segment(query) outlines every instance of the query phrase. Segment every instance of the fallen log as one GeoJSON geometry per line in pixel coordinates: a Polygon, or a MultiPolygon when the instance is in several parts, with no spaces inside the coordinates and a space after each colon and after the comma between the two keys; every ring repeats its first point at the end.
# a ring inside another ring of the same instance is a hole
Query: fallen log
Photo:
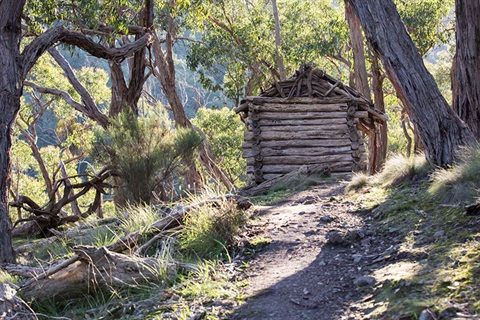
{"type": "Polygon", "coordinates": [[[298,171],[291,172],[282,176],[261,183],[261,184],[254,186],[250,186],[240,190],[239,191],[240,194],[248,196],[253,196],[267,194],[272,188],[298,184],[302,181],[311,176],[318,175],[324,177],[330,176],[330,167],[323,165],[317,165],[307,166],[305,165],[300,167],[298,171]]]}
{"type": "MultiPolygon", "coordinates": [[[[132,252],[143,242],[153,237],[157,234],[167,231],[180,226],[185,215],[190,211],[205,205],[215,206],[219,206],[219,201],[221,201],[223,197],[216,197],[207,199],[196,204],[182,207],[171,212],[166,216],[150,225],[143,233],[138,232],[138,231],[127,235],[118,241],[107,247],[108,250],[119,253],[128,250],[132,252]]],[[[224,199],[234,202],[239,210],[246,210],[251,207],[252,203],[246,198],[241,197],[237,195],[226,195],[224,199]]]]}
{"type": "Polygon", "coordinates": [[[0,319],[9,320],[38,320],[38,319],[28,305],[21,298],[17,296],[17,290],[8,284],[4,283],[0,283],[0,319]]]}
{"type": "Polygon", "coordinates": [[[134,287],[147,282],[157,280],[165,270],[170,272],[179,267],[177,263],[150,258],[144,258],[115,253],[105,248],[98,248],[83,246],[74,247],[75,255],[61,264],[45,272],[30,280],[21,287],[21,291],[28,300],[40,303],[47,301],[59,302],[81,297],[87,294],[94,294],[100,292],[111,292],[131,286],[134,287]]]}

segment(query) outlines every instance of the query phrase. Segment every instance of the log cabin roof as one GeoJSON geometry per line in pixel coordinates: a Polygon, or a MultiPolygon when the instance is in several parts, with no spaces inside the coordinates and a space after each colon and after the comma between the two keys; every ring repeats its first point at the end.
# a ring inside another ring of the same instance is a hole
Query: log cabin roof
{"type": "Polygon", "coordinates": [[[357,91],[344,84],[340,81],[335,79],[324,71],[318,68],[314,68],[309,65],[303,65],[293,76],[283,81],[276,82],[269,88],[262,92],[259,96],[253,97],[249,96],[242,100],[240,105],[234,110],[238,113],[242,111],[247,112],[249,102],[260,103],[270,101],[284,101],[284,103],[290,101],[294,103],[300,100],[310,100],[305,98],[310,98],[312,102],[317,99],[331,101],[331,103],[348,102],[352,102],[356,103],[359,109],[369,112],[370,118],[372,121],[384,122],[388,120],[388,116],[383,112],[375,108],[373,104],[357,91]]]}

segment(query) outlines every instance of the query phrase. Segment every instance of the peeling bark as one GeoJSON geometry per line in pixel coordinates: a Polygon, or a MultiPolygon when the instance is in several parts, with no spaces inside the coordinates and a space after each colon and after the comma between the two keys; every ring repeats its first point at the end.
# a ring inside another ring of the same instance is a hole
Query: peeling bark
{"type": "Polygon", "coordinates": [[[361,22],[366,36],[373,48],[380,58],[388,76],[395,88],[400,99],[404,105],[425,146],[425,152],[429,161],[441,166],[449,165],[454,161],[458,148],[463,145],[473,143],[475,139],[472,133],[448,104],[441,94],[433,77],[426,68],[421,57],[400,18],[393,0],[348,0],[361,22]]]}
{"type": "Polygon", "coordinates": [[[455,0],[456,26],[456,43],[455,68],[454,91],[453,104],[455,109],[460,117],[469,127],[477,139],[480,140],[480,16],[480,2],[469,0],[455,0]]]}

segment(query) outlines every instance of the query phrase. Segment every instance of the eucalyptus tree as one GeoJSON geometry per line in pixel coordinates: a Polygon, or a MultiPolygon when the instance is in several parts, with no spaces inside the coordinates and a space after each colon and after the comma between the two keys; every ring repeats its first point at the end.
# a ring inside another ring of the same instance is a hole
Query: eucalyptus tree
{"type": "Polygon", "coordinates": [[[321,0],[312,1],[300,0],[289,1],[278,0],[273,3],[258,0],[245,2],[229,0],[212,0],[205,3],[208,14],[198,27],[201,32],[201,41],[191,45],[187,58],[190,67],[199,72],[204,84],[210,88],[222,90],[230,98],[234,99],[238,102],[241,97],[257,93],[273,82],[282,80],[278,54],[281,53],[283,63],[287,74],[295,71],[301,63],[314,62],[332,70],[336,69],[335,76],[344,77],[345,65],[349,65],[349,60],[345,55],[348,33],[348,26],[343,17],[342,8],[332,6],[331,1],[321,0]],[[273,11],[278,11],[278,24],[276,28],[275,15],[273,11]],[[275,35],[280,29],[281,35],[275,35]]]}
{"type": "Polygon", "coordinates": [[[473,132],[478,141],[480,138],[480,38],[480,2],[470,0],[455,0],[456,26],[456,49],[454,77],[453,107],[473,132]]]}
{"type": "Polygon", "coordinates": [[[398,95],[411,119],[416,127],[424,145],[426,154],[429,160],[435,164],[443,166],[451,164],[455,157],[458,147],[470,143],[474,140],[472,133],[450,107],[440,92],[433,76],[429,73],[424,64],[422,58],[407,31],[399,15],[393,0],[348,0],[362,24],[365,34],[373,49],[379,56],[389,78],[392,82],[398,95]]]}
{"type": "Polygon", "coordinates": [[[0,121],[0,262],[13,262],[15,258],[11,238],[11,224],[8,207],[8,191],[10,183],[11,163],[10,151],[12,144],[12,135],[14,126],[20,107],[20,99],[23,92],[24,82],[29,72],[39,58],[44,52],[57,43],[64,43],[81,48],[94,56],[115,61],[120,61],[144,48],[153,41],[151,34],[145,30],[137,37],[136,41],[124,45],[120,47],[107,47],[98,43],[94,39],[74,28],[74,20],[89,20],[91,28],[97,28],[110,22],[119,30],[128,30],[128,19],[120,19],[116,17],[128,17],[128,12],[122,11],[129,1],[78,1],[74,3],[40,0],[27,1],[23,0],[0,0],[0,66],[0,112],[1,116],[0,121]],[[49,17],[48,14],[53,12],[59,17],[49,17]],[[37,8],[47,8],[50,10],[41,11],[37,8]]]}

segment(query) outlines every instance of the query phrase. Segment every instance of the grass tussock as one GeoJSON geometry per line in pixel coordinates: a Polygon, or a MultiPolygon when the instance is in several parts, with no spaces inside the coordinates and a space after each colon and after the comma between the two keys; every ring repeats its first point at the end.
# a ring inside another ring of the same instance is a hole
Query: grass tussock
{"type": "Polygon", "coordinates": [[[419,180],[427,177],[430,172],[434,169],[428,162],[424,154],[422,153],[409,158],[401,155],[396,155],[389,158],[386,162],[383,169],[376,177],[377,183],[387,187],[388,186],[394,186],[406,182],[414,180],[419,180]]]}
{"type": "Polygon", "coordinates": [[[351,181],[349,183],[346,188],[346,192],[357,192],[370,185],[371,181],[373,180],[372,177],[367,174],[363,173],[355,173],[352,177],[351,181]]]}
{"type": "Polygon", "coordinates": [[[126,217],[121,219],[120,227],[125,234],[132,233],[138,231],[142,232],[152,224],[157,221],[160,217],[158,212],[150,206],[141,205],[139,206],[131,206],[127,208],[128,215],[126,217]]]}
{"type": "Polygon", "coordinates": [[[440,201],[448,203],[468,203],[473,201],[478,195],[478,191],[480,187],[480,147],[478,145],[474,147],[464,148],[460,153],[459,161],[450,168],[436,170],[433,175],[433,179],[428,191],[431,196],[440,201]]]}
{"type": "Polygon", "coordinates": [[[179,236],[180,244],[181,248],[189,255],[197,256],[198,258],[209,259],[215,259],[228,254],[228,248],[234,244],[234,240],[241,226],[244,225],[247,219],[247,214],[243,211],[237,209],[235,204],[225,198],[219,198],[215,204],[204,204],[197,209],[189,212],[184,220],[184,229],[179,236]]]}
{"type": "Polygon", "coordinates": [[[3,270],[0,270],[0,284],[7,283],[9,283],[17,285],[19,284],[19,278],[10,274],[7,272],[3,270]]]}

